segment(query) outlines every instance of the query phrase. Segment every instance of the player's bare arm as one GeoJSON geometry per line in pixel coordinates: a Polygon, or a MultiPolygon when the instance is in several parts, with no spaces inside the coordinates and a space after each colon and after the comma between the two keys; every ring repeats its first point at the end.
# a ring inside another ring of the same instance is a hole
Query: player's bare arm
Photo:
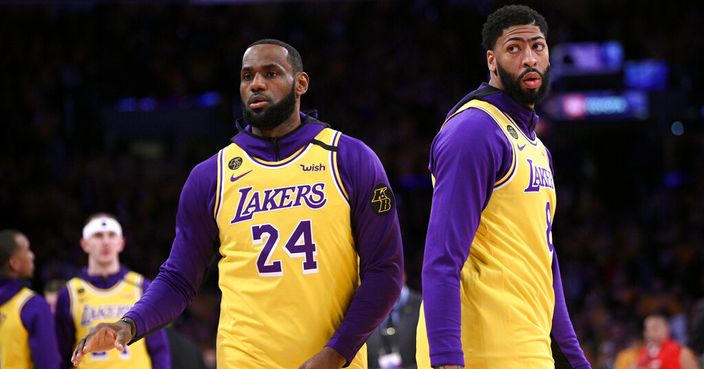
{"type": "Polygon", "coordinates": [[[71,361],[74,366],[78,366],[84,356],[89,353],[107,351],[114,348],[121,352],[125,351],[127,343],[133,338],[135,331],[134,323],[129,320],[124,318],[114,323],[101,323],[92,328],[88,335],[79,341],[72,355],[71,361]]]}

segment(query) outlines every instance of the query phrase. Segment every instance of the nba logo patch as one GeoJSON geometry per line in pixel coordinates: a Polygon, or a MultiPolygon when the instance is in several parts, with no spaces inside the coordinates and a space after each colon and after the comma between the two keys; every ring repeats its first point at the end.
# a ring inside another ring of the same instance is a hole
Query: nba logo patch
{"type": "Polygon", "coordinates": [[[229,161],[228,166],[231,170],[235,170],[239,168],[241,165],[243,161],[241,157],[235,157],[229,161]]]}
{"type": "Polygon", "coordinates": [[[514,139],[518,139],[518,135],[515,129],[511,125],[507,125],[506,128],[509,133],[514,139]]]}

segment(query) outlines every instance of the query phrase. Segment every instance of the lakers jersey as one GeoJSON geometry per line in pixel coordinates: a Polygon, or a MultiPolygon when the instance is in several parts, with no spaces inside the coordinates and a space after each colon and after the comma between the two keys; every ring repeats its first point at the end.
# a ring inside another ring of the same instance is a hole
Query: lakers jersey
{"type": "MultiPolygon", "coordinates": [[[[487,113],[500,128],[511,144],[513,157],[509,171],[496,182],[490,200],[482,213],[480,222],[471,246],[469,255],[461,271],[461,309],[462,343],[466,368],[514,368],[519,369],[550,368],[554,366],[550,345],[550,336],[555,299],[551,266],[553,251],[551,225],[555,210],[556,198],[551,167],[546,148],[538,138],[532,139],[526,136],[511,118],[491,104],[480,100],[471,100],[460,108],[453,115],[470,108],[479,109],[487,113]]],[[[418,368],[430,368],[429,355],[424,313],[421,308],[417,341],[418,368]]],[[[454,124],[450,116],[445,124],[454,124]]]]}
{"type": "Polygon", "coordinates": [[[5,369],[33,369],[34,367],[29,344],[29,334],[26,328],[22,322],[20,314],[24,306],[31,297],[35,295],[29,288],[22,288],[17,294],[5,303],[0,306],[0,368],[5,369]]]}
{"type": "MultiPolygon", "coordinates": [[[[267,162],[251,156],[234,142],[218,153],[217,197],[214,215],[219,229],[220,248],[219,277],[222,299],[217,341],[217,366],[238,369],[259,368],[288,369],[298,367],[324,347],[340,324],[359,283],[358,260],[351,229],[349,199],[341,181],[337,164],[337,146],[341,133],[326,127],[309,143],[284,160],[277,162],[267,162]]],[[[366,368],[366,348],[362,347],[352,362],[350,368],[366,368]]]]}
{"type": "MultiPolygon", "coordinates": [[[[66,282],[70,299],[70,307],[76,333],[75,342],[77,342],[88,334],[91,328],[100,323],[113,322],[121,318],[142,295],[143,278],[140,274],[129,271],[124,278],[109,289],[101,289],[80,278],[74,278],[66,282]]],[[[151,360],[147,352],[145,340],[140,340],[128,346],[124,352],[113,350],[92,353],[84,357],[78,368],[94,369],[151,368],[151,360]]]]}

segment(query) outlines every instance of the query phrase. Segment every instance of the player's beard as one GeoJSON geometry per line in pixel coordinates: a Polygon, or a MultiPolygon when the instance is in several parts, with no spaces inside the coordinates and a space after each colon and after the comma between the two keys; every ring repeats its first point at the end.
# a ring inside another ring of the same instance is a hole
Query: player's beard
{"type": "Polygon", "coordinates": [[[534,68],[529,68],[525,70],[517,77],[515,77],[510,73],[501,67],[500,63],[497,64],[498,73],[505,92],[516,101],[523,106],[535,105],[541,101],[549,91],[550,68],[549,64],[543,73],[534,68]],[[536,90],[523,90],[521,85],[523,77],[530,72],[534,72],[540,75],[542,81],[540,87],[536,90]]]}
{"type": "Polygon", "coordinates": [[[295,84],[292,88],[290,93],[279,102],[270,104],[268,107],[259,112],[255,112],[252,110],[243,102],[242,105],[244,120],[251,125],[251,126],[260,130],[270,130],[276,127],[291,117],[295,110],[296,103],[295,88],[295,84]]]}

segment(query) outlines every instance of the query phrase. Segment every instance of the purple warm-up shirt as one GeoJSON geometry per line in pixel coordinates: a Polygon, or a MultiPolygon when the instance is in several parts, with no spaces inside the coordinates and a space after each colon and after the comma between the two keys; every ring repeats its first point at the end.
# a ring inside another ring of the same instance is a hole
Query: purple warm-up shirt
{"type": "MultiPolygon", "coordinates": [[[[29,346],[34,366],[35,369],[58,369],[60,362],[59,352],[57,346],[56,336],[54,334],[54,324],[50,308],[46,301],[39,295],[34,295],[25,303],[20,313],[20,318],[28,333],[29,346]]],[[[24,286],[24,282],[19,279],[0,277],[0,305],[8,301],[21,291],[24,286]]]]}
{"type": "MultiPolygon", "coordinates": [[[[436,178],[452,178],[453,185],[447,185],[448,191],[434,190],[433,202],[426,239],[422,277],[424,306],[432,365],[464,365],[461,335],[460,271],[467,259],[482,213],[492,194],[494,183],[508,171],[512,160],[511,144],[489,115],[477,109],[467,109],[454,116],[452,120],[461,120],[462,124],[452,125],[463,129],[443,130],[436,137],[431,150],[429,168],[436,178]],[[444,147],[461,148],[461,152],[441,155],[444,147]],[[442,163],[435,162],[442,155],[442,163]]],[[[567,311],[556,252],[553,255],[552,267],[555,302],[551,336],[574,369],[590,368],[577,339],[567,311]]],[[[512,117],[523,132],[531,138],[535,137],[534,128],[539,119],[534,111],[519,104],[502,91],[484,83],[476,90],[467,95],[449,112],[448,117],[470,100],[477,99],[489,102],[512,117]]]]}
{"type": "MultiPolygon", "coordinates": [[[[399,295],[402,284],[403,268],[402,242],[395,208],[383,217],[375,213],[370,204],[374,186],[381,183],[388,185],[388,180],[379,159],[367,146],[357,139],[342,135],[338,145],[338,163],[343,184],[350,196],[352,230],[360,263],[359,270],[361,282],[340,325],[327,344],[346,358],[349,363],[374,329],[383,321],[399,295]]],[[[195,166],[183,187],[176,219],[176,232],[170,256],[160,268],[160,272],[145,295],[126,315],[136,323],[137,338],[177,317],[189,303],[198,289],[211,257],[216,252],[219,232],[213,214],[216,195],[217,163],[216,155],[195,166]]],[[[252,134],[250,126],[240,127],[241,131],[232,140],[251,155],[267,161],[280,161],[306,145],[327,125],[302,112],[302,125],[286,135],[275,139],[266,139],[252,134]]]]}
{"type": "MultiPolygon", "coordinates": [[[[59,292],[57,302],[55,314],[56,330],[56,335],[62,360],[61,369],[67,369],[72,367],[70,360],[72,355],[72,351],[76,343],[76,332],[73,318],[71,311],[69,292],[67,287],[63,287],[59,292]]],[[[160,330],[146,337],[146,345],[149,356],[151,360],[153,369],[171,369],[171,358],[170,351],[165,330],[160,330]]],[[[78,277],[88,282],[97,288],[104,289],[108,289],[120,282],[129,271],[126,267],[122,266],[116,274],[109,275],[105,277],[101,276],[92,276],[87,274],[87,268],[83,268],[82,272],[78,277]]],[[[150,281],[144,277],[142,288],[143,291],[147,291],[150,285],[150,281]]]]}

